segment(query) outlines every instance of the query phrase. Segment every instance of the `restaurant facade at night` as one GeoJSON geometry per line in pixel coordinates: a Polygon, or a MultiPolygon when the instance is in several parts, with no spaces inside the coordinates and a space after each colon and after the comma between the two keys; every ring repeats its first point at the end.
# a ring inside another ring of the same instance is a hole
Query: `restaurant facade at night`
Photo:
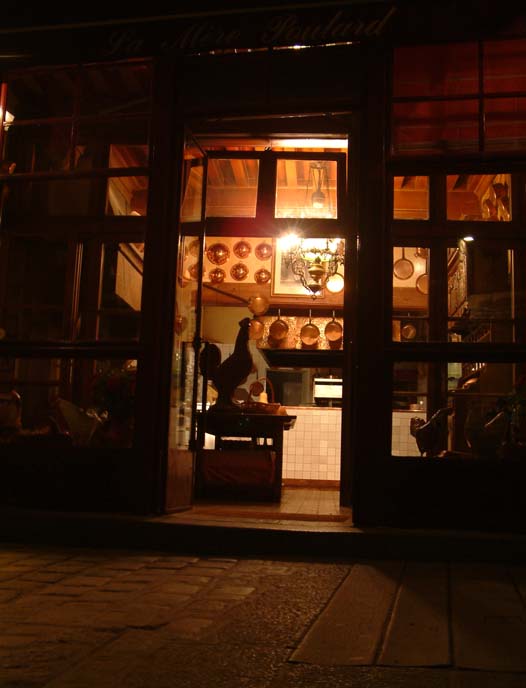
{"type": "Polygon", "coordinates": [[[496,18],[490,2],[370,2],[253,3],[242,12],[227,7],[133,16],[34,21],[1,29],[0,151],[0,451],[5,468],[1,503],[54,509],[159,514],[188,509],[202,496],[229,495],[245,501],[280,500],[282,485],[339,490],[341,504],[352,508],[354,525],[524,531],[526,517],[526,13],[509,10],[496,18]]]}

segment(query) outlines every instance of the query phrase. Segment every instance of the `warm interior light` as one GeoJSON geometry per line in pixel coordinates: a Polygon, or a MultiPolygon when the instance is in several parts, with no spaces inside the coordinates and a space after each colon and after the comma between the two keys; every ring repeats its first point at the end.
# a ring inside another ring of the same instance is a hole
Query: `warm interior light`
{"type": "Polygon", "coordinates": [[[305,239],[299,238],[292,233],[279,239],[279,244],[284,254],[287,265],[306,290],[314,299],[326,287],[334,293],[338,293],[343,287],[343,279],[338,273],[338,268],[344,263],[344,241],[338,238],[332,239],[313,238],[305,239]],[[328,284],[338,274],[335,280],[334,289],[329,289],[328,284]]]}
{"type": "MultiPolygon", "coordinates": [[[[15,118],[13,114],[6,110],[3,125],[5,130],[7,130],[12,122],[13,122],[15,118]]],[[[1,107],[0,110],[0,119],[2,118],[3,112],[1,107]]]]}
{"type": "Polygon", "coordinates": [[[317,189],[311,196],[312,205],[314,208],[321,209],[325,206],[325,194],[320,190],[322,189],[317,189]]]}
{"type": "Polygon", "coordinates": [[[328,172],[326,163],[322,161],[318,162],[314,162],[310,164],[309,175],[307,186],[307,190],[312,182],[315,189],[311,195],[311,203],[313,208],[318,209],[322,209],[325,207],[326,195],[322,189],[323,186],[328,191],[328,172]]]}
{"type": "Polygon", "coordinates": [[[271,148],[309,149],[315,149],[319,148],[324,149],[342,149],[347,150],[348,146],[347,139],[338,139],[306,138],[300,138],[280,139],[276,138],[270,140],[271,148]]]}
{"type": "Polygon", "coordinates": [[[474,241],[474,236],[470,235],[466,235],[468,236],[463,237],[463,241],[467,242],[471,242],[474,241]]]}
{"type": "Polygon", "coordinates": [[[334,294],[338,294],[343,290],[344,286],[344,277],[338,272],[333,276],[329,278],[326,282],[325,287],[330,293],[334,294]]]}

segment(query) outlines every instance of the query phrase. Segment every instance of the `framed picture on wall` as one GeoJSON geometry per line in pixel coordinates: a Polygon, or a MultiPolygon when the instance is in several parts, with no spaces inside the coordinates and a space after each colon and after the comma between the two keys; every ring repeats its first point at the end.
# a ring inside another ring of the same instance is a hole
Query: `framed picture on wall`
{"type": "MultiPolygon", "coordinates": [[[[312,293],[305,287],[302,284],[299,277],[295,276],[289,264],[287,263],[286,254],[278,241],[274,240],[273,245],[272,279],[271,288],[271,294],[274,296],[295,296],[299,297],[312,296],[312,293]]],[[[324,290],[322,289],[315,295],[318,299],[324,297],[324,290]]]]}

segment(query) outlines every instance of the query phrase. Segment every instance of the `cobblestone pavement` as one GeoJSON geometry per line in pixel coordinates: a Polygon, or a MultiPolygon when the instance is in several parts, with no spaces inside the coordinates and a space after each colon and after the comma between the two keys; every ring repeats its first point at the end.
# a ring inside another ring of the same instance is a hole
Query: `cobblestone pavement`
{"type": "Polygon", "coordinates": [[[526,684],[526,666],[521,666],[524,637],[524,568],[459,564],[380,563],[179,556],[164,552],[32,546],[9,544],[0,547],[0,688],[197,688],[248,687],[255,688],[344,687],[393,688],[523,688],[526,684]]]}

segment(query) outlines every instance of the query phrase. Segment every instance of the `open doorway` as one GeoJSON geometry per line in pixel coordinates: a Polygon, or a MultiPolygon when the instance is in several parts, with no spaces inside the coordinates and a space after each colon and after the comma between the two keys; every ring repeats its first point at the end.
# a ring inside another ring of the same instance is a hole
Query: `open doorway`
{"type": "Polygon", "coordinates": [[[189,446],[193,448],[193,509],[196,513],[243,514],[254,517],[349,520],[349,509],[340,507],[342,447],[342,411],[345,401],[344,362],[346,239],[349,235],[347,188],[347,136],[226,136],[198,135],[195,142],[206,161],[202,168],[195,164],[196,157],[189,152],[181,203],[181,244],[179,254],[177,286],[179,294],[176,321],[185,352],[187,373],[178,370],[179,386],[185,378],[186,394],[179,394],[180,407],[191,397],[192,413],[186,408],[189,446]]]}

